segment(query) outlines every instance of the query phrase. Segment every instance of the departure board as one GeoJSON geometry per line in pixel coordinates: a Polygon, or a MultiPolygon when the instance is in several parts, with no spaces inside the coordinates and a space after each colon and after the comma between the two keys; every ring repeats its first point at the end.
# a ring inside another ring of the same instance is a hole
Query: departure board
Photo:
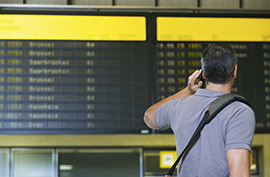
{"type": "Polygon", "coordinates": [[[145,128],[145,124],[140,119],[148,102],[147,65],[146,58],[147,48],[144,43],[96,42],[54,41],[2,41],[0,44],[1,84],[0,88],[1,92],[1,124],[2,132],[7,132],[17,130],[28,130],[49,131],[52,133],[73,131],[75,132],[95,132],[99,133],[114,132],[135,132],[140,133],[139,130],[145,128]]]}
{"type": "Polygon", "coordinates": [[[270,67],[270,20],[265,18],[219,18],[167,17],[157,17],[157,32],[156,57],[157,94],[156,96],[158,100],[163,99],[186,87],[187,79],[196,69],[201,69],[201,58],[202,52],[210,43],[217,42],[225,42],[231,45],[236,50],[238,61],[238,72],[232,92],[243,95],[250,103],[255,112],[256,120],[256,132],[261,133],[270,132],[270,99],[269,95],[270,91],[269,85],[270,67]],[[197,26],[200,28],[195,28],[197,26]]]}
{"type": "Polygon", "coordinates": [[[145,17],[103,16],[45,15],[0,15],[1,33],[1,38],[5,39],[0,42],[0,84],[1,133],[61,133],[140,133],[148,129],[142,120],[143,113],[149,102],[147,49],[146,36],[145,17]]]}
{"type": "MultiPolygon", "coordinates": [[[[250,103],[256,114],[256,124],[257,132],[268,132],[270,127],[270,87],[269,89],[270,83],[269,79],[270,77],[270,43],[228,43],[234,48],[237,53],[238,63],[238,72],[232,92],[243,95],[250,103]]],[[[195,70],[201,68],[201,64],[200,60],[203,49],[207,47],[210,42],[159,42],[157,45],[156,55],[157,97],[158,100],[163,99],[186,87],[187,79],[195,70]]]]}
{"type": "Polygon", "coordinates": [[[143,116],[146,109],[152,104],[173,94],[186,87],[188,76],[196,69],[200,69],[200,58],[203,50],[209,43],[218,42],[227,42],[236,50],[238,59],[238,76],[232,91],[245,96],[255,110],[257,133],[270,133],[270,30],[270,18],[246,18],[208,17],[196,18],[192,17],[160,17],[156,14],[142,13],[134,15],[124,14],[116,15],[112,12],[109,16],[92,14],[87,15],[23,14],[0,14],[0,134],[61,134],[134,133],[152,133],[143,120],[143,116]],[[227,30],[211,31],[205,30],[204,25],[214,29],[217,22],[223,29],[227,26],[227,30]],[[192,24],[202,28],[199,33],[192,24]],[[243,32],[246,27],[253,28],[243,32]]]}

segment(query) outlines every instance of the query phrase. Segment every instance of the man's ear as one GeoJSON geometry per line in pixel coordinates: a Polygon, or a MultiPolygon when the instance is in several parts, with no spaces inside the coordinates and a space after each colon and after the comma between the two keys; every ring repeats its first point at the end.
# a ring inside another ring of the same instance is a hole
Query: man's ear
{"type": "Polygon", "coordinates": [[[205,75],[203,71],[202,70],[202,75],[203,79],[205,79],[205,75]]]}
{"type": "Polygon", "coordinates": [[[236,63],[233,74],[233,78],[236,78],[237,76],[237,65],[236,63]]]}

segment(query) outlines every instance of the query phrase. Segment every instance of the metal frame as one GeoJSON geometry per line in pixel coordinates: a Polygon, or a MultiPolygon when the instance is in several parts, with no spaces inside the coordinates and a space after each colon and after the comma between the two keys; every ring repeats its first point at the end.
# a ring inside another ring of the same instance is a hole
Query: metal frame
{"type": "MultiPolygon", "coordinates": [[[[243,7],[243,0],[238,0],[239,2],[239,8],[242,9],[243,7]]],[[[73,5],[72,2],[72,0],[66,0],[66,5],[73,5]]],[[[159,0],[154,0],[155,4],[155,7],[159,7],[159,0]]],[[[197,7],[201,7],[201,1],[203,0],[197,0],[197,7]]],[[[116,6],[116,2],[115,1],[117,0],[111,0],[112,2],[112,6],[116,6]]],[[[23,4],[27,4],[27,0],[23,0],[22,3],[23,4]]]]}
{"type": "Polygon", "coordinates": [[[140,177],[144,177],[144,163],[143,154],[143,150],[141,147],[139,150],[139,163],[140,173],[140,177]]]}
{"type": "Polygon", "coordinates": [[[19,12],[32,11],[40,11],[38,12],[47,11],[59,11],[64,12],[68,11],[70,12],[74,11],[81,12],[136,12],[134,13],[140,12],[144,12],[153,13],[157,12],[162,13],[211,13],[219,14],[222,13],[228,14],[226,13],[243,14],[270,14],[270,13],[269,9],[241,9],[243,8],[235,9],[210,9],[198,7],[199,8],[190,8],[168,7],[150,7],[138,6],[134,7],[126,6],[91,6],[69,5],[40,5],[18,4],[14,4],[16,5],[8,4],[0,4],[0,11],[15,11],[19,12]]]}
{"type": "Polygon", "coordinates": [[[54,148],[53,151],[53,177],[58,177],[59,175],[59,167],[58,169],[59,159],[58,161],[59,158],[58,153],[58,149],[54,148]]]}

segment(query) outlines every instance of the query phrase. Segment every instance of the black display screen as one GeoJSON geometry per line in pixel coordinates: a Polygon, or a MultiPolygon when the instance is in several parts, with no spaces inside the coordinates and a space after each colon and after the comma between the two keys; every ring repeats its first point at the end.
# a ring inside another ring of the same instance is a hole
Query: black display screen
{"type": "MultiPolygon", "coordinates": [[[[238,63],[238,74],[231,92],[243,95],[250,103],[255,112],[256,120],[256,132],[269,132],[270,124],[270,79],[270,43],[241,43],[233,42],[235,43],[228,43],[234,48],[237,53],[238,63]]],[[[200,60],[202,51],[210,42],[158,42],[156,50],[156,67],[157,85],[156,83],[157,93],[156,97],[159,100],[163,99],[179,90],[183,89],[186,85],[188,76],[192,74],[196,69],[200,69],[201,65],[200,60]]]]}
{"type": "Polygon", "coordinates": [[[18,132],[23,131],[51,133],[78,132],[78,133],[89,132],[103,133],[120,132],[136,132],[138,133],[146,127],[142,119],[144,110],[148,105],[149,96],[148,79],[147,48],[145,42],[105,42],[71,41],[1,41],[1,87],[1,124],[2,132],[7,132],[17,130],[18,132]]]}
{"type": "MultiPolygon", "coordinates": [[[[186,87],[188,76],[196,69],[200,69],[200,58],[203,50],[211,41],[174,41],[158,40],[154,34],[157,34],[156,18],[149,14],[140,14],[145,20],[146,26],[141,27],[145,30],[146,38],[134,38],[133,34],[123,34],[113,39],[106,33],[99,34],[100,40],[79,40],[71,39],[67,40],[53,39],[41,39],[37,37],[32,39],[10,38],[4,36],[0,41],[0,134],[78,134],[115,133],[151,133],[143,121],[144,112],[150,105],[186,87]]],[[[228,41],[237,52],[238,62],[238,76],[232,91],[245,96],[255,110],[256,118],[256,133],[270,133],[270,42],[266,41],[259,42],[234,42],[228,41]]],[[[8,19],[0,20],[1,30],[18,30],[15,24],[12,28],[7,26],[13,23],[8,19]]]]}

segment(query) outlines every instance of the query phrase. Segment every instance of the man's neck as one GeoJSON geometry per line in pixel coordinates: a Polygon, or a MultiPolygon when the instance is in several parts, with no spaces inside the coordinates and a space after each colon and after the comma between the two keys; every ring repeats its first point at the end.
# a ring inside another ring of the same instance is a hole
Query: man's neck
{"type": "Polygon", "coordinates": [[[209,82],[206,87],[206,89],[210,90],[219,91],[227,93],[231,93],[231,87],[232,87],[230,83],[224,84],[216,84],[209,82]]]}

